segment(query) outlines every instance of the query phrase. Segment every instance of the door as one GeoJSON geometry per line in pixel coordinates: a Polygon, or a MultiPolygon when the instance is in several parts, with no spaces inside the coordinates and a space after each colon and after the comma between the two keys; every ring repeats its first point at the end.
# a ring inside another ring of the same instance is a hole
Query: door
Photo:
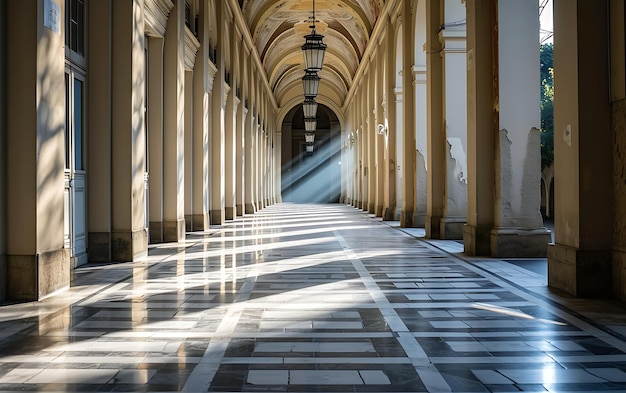
{"type": "Polygon", "coordinates": [[[65,247],[70,249],[72,263],[74,267],[88,262],[87,247],[86,176],[85,121],[85,77],[70,67],[65,73],[66,95],[65,159],[65,247]]]}

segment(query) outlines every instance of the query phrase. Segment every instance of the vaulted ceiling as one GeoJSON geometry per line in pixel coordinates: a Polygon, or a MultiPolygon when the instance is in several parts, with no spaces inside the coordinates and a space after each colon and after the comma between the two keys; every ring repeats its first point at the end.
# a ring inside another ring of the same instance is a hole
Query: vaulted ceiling
{"type": "Polygon", "coordinates": [[[321,78],[318,100],[326,100],[341,107],[350,88],[358,66],[366,49],[368,41],[385,0],[240,0],[242,11],[268,77],[269,82],[279,107],[284,107],[288,102],[303,98],[302,79],[305,67],[301,48],[304,43],[304,35],[309,34],[314,2],[317,33],[324,35],[324,42],[328,45],[323,70],[318,74],[321,78]]]}

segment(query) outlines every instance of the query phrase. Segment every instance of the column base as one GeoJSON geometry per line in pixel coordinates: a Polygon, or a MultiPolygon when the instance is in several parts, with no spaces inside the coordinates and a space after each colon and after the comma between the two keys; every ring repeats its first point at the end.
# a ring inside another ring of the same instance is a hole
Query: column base
{"type": "Polygon", "coordinates": [[[239,216],[243,216],[244,213],[243,206],[242,204],[237,204],[236,207],[236,215],[239,216]]]}
{"type": "Polygon", "coordinates": [[[245,206],[245,214],[254,214],[256,210],[255,205],[252,203],[246,203],[245,206]]]}
{"type": "Polygon", "coordinates": [[[228,220],[234,220],[236,216],[236,208],[234,207],[225,207],[225,219],[228,220]]]}
{"type": "Polygon", "coordinates": [[[425,226],[425,237],[431,239],[439,239],[440,235],[440,229],[441,217],[436,216],[432,216],[426,215],[424,226],[425,226]]]}
{"type": "Polygon", "coordinates": [[[401,207],[396,207],[394,214],[395,218],[395,221],[400,221],[402,216],[402,211],[401,207]]]}
{"type": "Polygon", "coordinates": [[[376,212],[376,207],[374,202],[370,203],[368,208],[367,209],[368,213],[371,214],[375,214],[376,212]]]}
{"type": "MultiPolygon", "coordinates": [[[[6,279],[2,279],[1,281],[0,279],[0,302],[5,302],[7,299],[7,285],[8,283],[6,279]]],[[[4,277],[4,278],[8,277],[7,272],[7,259],[6,255],[0,255],[0,277],[4,277]]]]}
{"type": "Polygon", "coordinates": [[[413,215],[413,223],[414,227],[424,227],[425,225],[425,220],[426,216],[424,213],[420,212],[414,212],[413,215]]]}
{"type": "Polygon", "coordinates": [[[209,215],[207,214],[193,214],[192,217],[192,231],[204,231],[208,229],[209,229],[210,222],[209,215]]]}
{"type": "Polygon", "coordinates": [[[491,256],[491,227],[477,227],[469,224],[465,224],[463,237],[464,245],[464,251],[467,255],[476,256],[491,256]]]}
{"type": "Polygon", "coordinates": [[[383,215],[383,207],[381,204],[380,206],[376,206],[375,213],[376,217],[382,217],[383,215]]]}
{"type": "Polygon", "coordinates": [[[462,240],[464,233],[464,227],[467,221],[467,217],[443,217],[440,221],[440,239],[453,240],[462,240]]]}
{"type": "Polygon", "coordinates": [[[626,248],[614,248],[612,255],[612,264],[613,294],[619,299],[626,302],[626,248]]]}
{"type": "Polygon", "coordinates": [[[176,221],[163,221],[163,238],[164,242],[176,242],[180,241],[185,240],[185,220],[181,219],[176,221]]]}
{"type": "Polygon", "coordinates": [[[396,219],[395,214],[396,210],[395,207],[391,206],[385,208],[383,214],[383,220],[386,221],[395,221],[396,219]]]}
{"type": "Polygon", "coordinates": [[[611,296],[613,267],[611,262],[612,250],[584,250],[560,244],[550,244],[548,248],[548,285],[578,297],[597,298],[611,296]]]}
{"type": "Polygon", "coordinates": [[[153,244],[163,243],[164,242],[163,235],[163,223],[159,221],[155,222],[150,222],[149,225],[149,233],[150,243],[153,244]]]}
{"type": "Polygon", "coordinates": [[[532,230],[527,230],[516,228],[493,228],[491,231],[491,255],[494,257],[520,257],[533,258],[546,257],[548,245],[551,240],[551,232],[545,228],[539,228],[532,230]]]}
{"type": "Polygon", "coordinates": [[[111,251],[111,233],[107,232],[88,232],[88,241],[89,257],[90,261],[95,262],[108,262],[112,260],[111,251]]]}
{"type": "Polygon", "coordinates": [[[33,255],[7,255],[7,299],[25,301],[37,301],[57,291],[70,287],[70,249],[61,249],[33,255]]]}
{"type": "Polygon", "coordinates": [[[139,258],[147,255],[148,235],[145,229],[142,229],[137,231],[119,232],[111,232],[111,247],[112,261],[121,262],[133,261],[139,258]]]}
{"type": "Polygon", "coordinates": [[[353,207],[355,208],[359,208],[361,206],[361,202],[357,200],[354,200],[352,204],[353,207]]]}
{"type": "Polygon", "coordinates": [[[222,210],[211,210],[209,213],[210,220],[210,224],[213,225],[223,225],[224,221],[224,215],[222,210]]]}
{"type": "Polygon", "coordinates": [[[413,216],[413,212],[411,211],[402,211],[401,214],[400,222],[400,226],[404,228],[409,228],[413,227],[413,220],[412,222],[413,216]]]}
{"type": "Polygon", "coordinates": [[[185,228],[186,232],[190,232],[193,231],[193,216],[190,214],[186,214],[185,217],[185,228]]]}

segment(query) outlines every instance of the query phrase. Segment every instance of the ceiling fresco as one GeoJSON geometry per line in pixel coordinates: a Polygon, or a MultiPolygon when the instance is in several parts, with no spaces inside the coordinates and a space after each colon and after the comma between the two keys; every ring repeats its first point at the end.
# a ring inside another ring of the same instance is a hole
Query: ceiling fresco
{"type": "Polygon", "coordinates": [[[350,88],[358,66],[367,46],[368,41],[385,1],[381,0],[246,0],[240,2],[243,14],[261,59],[278,104],[281,108],[290,101],[303,95],[301,80],[305,67],[301,48],[304,43],[304,35],[309,34],[313,11],[313,2],[315,7],[316,33],[324,35],[324,42],[328,45],[323,69],[319,74],[322,79],[320,84],[319,95],[341,107],[350,88]]]}

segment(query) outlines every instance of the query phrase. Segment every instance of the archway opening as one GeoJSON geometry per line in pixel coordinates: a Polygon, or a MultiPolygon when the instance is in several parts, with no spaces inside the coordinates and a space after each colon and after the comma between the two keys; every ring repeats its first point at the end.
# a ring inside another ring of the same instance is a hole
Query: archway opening
{"type": "Polygon", "coordinates": [[[337,116],[332,110],[323,104],[319,104],[317,112],[317,124],[313,143],[307,143],[305,136],[304,116],[301,104],[295,107],[287,114],[282,125],[281,190],[283,202],[304,203],[339,203],[341,188],[341,127],[337,116]]]}

